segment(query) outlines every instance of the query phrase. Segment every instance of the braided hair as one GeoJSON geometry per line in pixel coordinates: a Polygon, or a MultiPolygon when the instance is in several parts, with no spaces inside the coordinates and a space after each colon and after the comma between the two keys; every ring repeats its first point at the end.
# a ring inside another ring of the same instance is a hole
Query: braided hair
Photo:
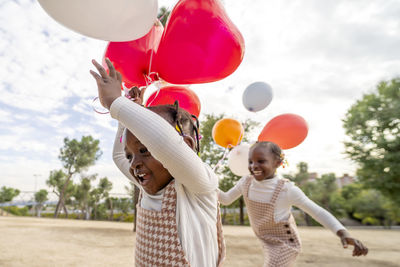
{"type": "Polygon", "coordinates": [[[199,122],[196,116],[191,114],[185,110],[179,107],[179,102],[175,101],[174,105],[161,105],[148,107],[148,109],[156,113],[161,116],[166,120],[174,127],[175,127],[178,132],[181,136],[191,136],[195,140],[196,144],[196,150],[198,154],[200,150],[199,135],[199,122]]]}
{"type": "Polygon", "coordinates": [[[255,142],[251,148],[253,149],[260,146],[264,147],[270,151],[276,158],[281,164],[284,160],[284,155],[281,149],[276,143],[268,141],[260,141],[262,142],[257,141],[256,144],[255,142]]]}

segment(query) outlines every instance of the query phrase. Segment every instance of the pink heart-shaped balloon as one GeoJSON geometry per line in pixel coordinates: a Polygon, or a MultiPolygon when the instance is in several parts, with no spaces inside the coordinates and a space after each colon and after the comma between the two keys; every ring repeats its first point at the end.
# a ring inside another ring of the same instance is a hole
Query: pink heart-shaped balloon
{"type": "Polygon", "coordinates": [[[117,71],[119,71],[122,75],[123,82],[125,82],[125,86],[129,88],[133,86],[145,86],[152,81],[146,80],[151,78],[149,76],[150,72],[154,71],[154,66],[150,66],[154,60],[154,57],[158,47],[163,31],[163,27],[160,22],[157,21],[149,32],[144,36],[136,40],[125,42],[109,42],[103,58],[103,66],[108,70],[107,66],[104,59],[108,57],[113,64],[117,71]]]}
{"type": "Polygon", "coordinates": [[[156,68],[161,78],[170,83],[179,84],[205,83],[220,80],[228,76],[234,72],[240,64],[244,55],[244,40],[240,32],[228,17],[220,1],[216,0],[180,0],[172,11],[163,34],[155,59],[156,68]]]}

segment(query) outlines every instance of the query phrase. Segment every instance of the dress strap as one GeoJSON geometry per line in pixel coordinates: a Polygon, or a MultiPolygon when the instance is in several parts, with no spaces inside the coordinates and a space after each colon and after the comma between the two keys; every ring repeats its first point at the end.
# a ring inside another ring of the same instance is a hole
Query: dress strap
{"type": "Polygon", "coordinates": [[[244,185],[244,191],[243,196],[247,198],[248,198],[248,193],[250,185],[252,180],[252,176],[250,175],[248,175],[245,179],[244,183],[243,187],[244,185]]]}
{"type": "Polygon", "coordinates": [[[274,205],[276,202],[280,193],[281,192],[284,185],[287,180],[285,179],[279,179],[278,183],[272,196],[270,202],[270,204],[274,205]]]}
{"type": "Polygon", "coordinates": [[[173,179],[165,188],[165,189],[162,201],[162,211],[165,212],[173,212],[173,214],[175,214],[176,206],[176,195],[175,184],[175,180],[173,179]]]}

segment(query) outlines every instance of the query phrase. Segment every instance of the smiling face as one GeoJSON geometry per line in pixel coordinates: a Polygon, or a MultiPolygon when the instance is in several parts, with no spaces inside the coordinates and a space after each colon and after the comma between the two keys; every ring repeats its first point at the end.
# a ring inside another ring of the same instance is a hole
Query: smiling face
{"type": "MultiPolygon", "coordinates": [[[[126,157],[129,161],[130,165],[130,172],[132,175],[139,183],[147,193],[153,195],[164,188],[173,178],[166,168],[162,164],[162,163],[155,159],[143,144],[129,131],[125,131],[125,151],[126,157]]],[[[194,137],[193,122],[189,113],[183,110],[179,109],[179,113],[175,106],[165,105],[150,107],[149,109],[161,116],[175,128],[177,124],[177,117],[184,133],[183,139],[188,146],[195,150],[196,144],[194,137]]]]}
{"type": "Polygon", "coordinates": [[[126,156],[130,163],[130,172],[148,194],[153,195],[165,187],[173,178],[166,168],[165,169],[161,163],[155,159],[147,149],[133,134],[126,130],[126,139],[125,152],[126,156]]]}
{"type": "Polygon", "coordinates": [[[281,164],[281,160],[273,153],[271,151],[268,147],[260,145],[255,145],[250,149],[249,154],[249,163],[248,167],[250,172],[256,180],[260,181],[273,178],[275,174],[276,170],[281,164]]]}

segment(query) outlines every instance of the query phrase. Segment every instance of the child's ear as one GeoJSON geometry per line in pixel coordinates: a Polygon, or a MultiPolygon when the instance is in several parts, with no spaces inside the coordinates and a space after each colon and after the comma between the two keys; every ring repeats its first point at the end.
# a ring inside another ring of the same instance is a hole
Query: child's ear
{"type": "Polygon", "coordinates": [[[183,136],[183,138],[186,144],[191,148],[192,148],[192,150],[196,151],[196,143],[192,137],[188,135],[184,135],[186,136],[183,136]]]}
{"type": "Polygon", "coordinates": [[[275,166],[273,167],[278,168],[280,165],[281,167],[282,161],[280,159],[277,159],[275,162],[275,166]]]}

